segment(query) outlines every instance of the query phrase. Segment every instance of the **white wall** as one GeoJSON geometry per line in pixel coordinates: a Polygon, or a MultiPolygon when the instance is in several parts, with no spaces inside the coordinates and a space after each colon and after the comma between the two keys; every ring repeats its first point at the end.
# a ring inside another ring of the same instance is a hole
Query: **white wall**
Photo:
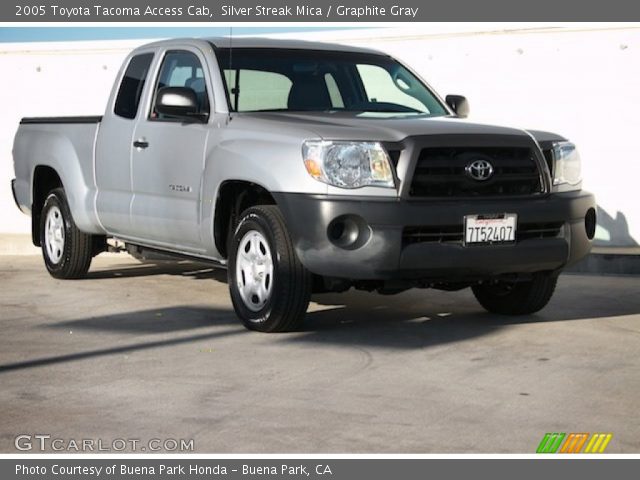
{"type": "Polygon", "coordinates": [[[21,213],[15,206],[11,194],[10,179],[14,177],[11,151],[15,133],[21,117],[30,116],[102,115],[115,76],[123,59],[130,49],[143,42],[67,42],[69,43],[0,44],[0,76],[2,83],[0,94],[0,233],[30,233],[30,218],[21,213]]]}
{"type": "MultiPolygon", "coordinates": [[[[637,143],[640,132],[640,27],[597,26],[526,29],[521,23],[510,30],[496,30],[496,25],[450,25],[407,27],[379,30],[331,31],[296,34],[298,38],[317,39],[373,47],[389,52],[413,67],[441,94],[458,93],[466,95],[472,104],[472,120],[553,131],[564,135],[578,144],[583,160],[585,187],[595,192],[602,212],[598,237],[608,245],[628,245],[640,242],[640,205],[636,193],[640,186],[640,153],[637,143]]],[[[129,41],[0,45],[0,71],[2,75],[0,94],[0,232],[28,232],[30,221],[13,207],[8,182],[12,177],[11,144],[20,116],[101,114],[114,76],[122,59],[130,48],[146,41],[129,41]]]]}

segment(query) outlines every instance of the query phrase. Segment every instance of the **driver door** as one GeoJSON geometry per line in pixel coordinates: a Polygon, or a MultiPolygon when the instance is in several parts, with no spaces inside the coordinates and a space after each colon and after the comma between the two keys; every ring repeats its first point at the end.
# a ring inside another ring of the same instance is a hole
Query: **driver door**
{"type": "Polygon", "coordinates": [[[165,50],[155,84],[148,115],[141,116],[134,133],[131,158],[133,194],[131,220],[136,236],[150,244],[186,249],[196,252],[203,250],[200,235],[200,212],[201,182],[205,159],[205,151],[209,130],[208,123],[193,121],[189,122],[158,113],[154,105],[157,92],[164,87],[186,87],[195,90],[200,112],[209,115],[211,102],[205,57],[195,49],[165,50]]]}

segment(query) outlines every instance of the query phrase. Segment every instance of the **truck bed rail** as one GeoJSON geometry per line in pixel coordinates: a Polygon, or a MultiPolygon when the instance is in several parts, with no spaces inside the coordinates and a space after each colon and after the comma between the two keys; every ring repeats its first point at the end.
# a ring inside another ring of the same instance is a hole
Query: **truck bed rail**
{"type": "Polygon", "coordinates": [[[100,123],[102,119],[102,116],[67,116],[63,117],[25,117],[21,119],[20,124],[87,124],[100,123]]]}

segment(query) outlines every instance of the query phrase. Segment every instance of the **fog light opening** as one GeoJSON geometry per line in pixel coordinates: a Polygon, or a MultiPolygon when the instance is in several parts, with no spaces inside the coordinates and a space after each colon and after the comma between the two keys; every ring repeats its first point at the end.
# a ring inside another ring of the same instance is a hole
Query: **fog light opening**
{"type": "Polygon", "coordinates": [[[352,250],[362,247],[369,239],[371,234],[371,229],[361,217],[353,215],[343,215],[333,220],[329,225],[327,229],[327,234],[330,241],[335,245],[343,249],[352,250]]]}
{"type": "Polygon", "coordinates": [[[595,235],[597,221],[596,212],[594,208],[589,208],[585,216],[585,228],[586,234],[589,240],[593,239],[595,235]]]}

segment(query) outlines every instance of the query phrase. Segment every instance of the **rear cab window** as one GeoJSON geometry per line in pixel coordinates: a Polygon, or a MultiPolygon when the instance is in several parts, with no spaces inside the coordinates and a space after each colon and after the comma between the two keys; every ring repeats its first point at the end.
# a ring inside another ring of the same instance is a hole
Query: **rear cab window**
{"type": "Polygon", "coordinates": [[[376,65],[358,64],[357,69],[366,94],[366,100],[371,103],[378,103],[379,99],[384,102],[391,103],[406,107],[411,110],[422,111],[424,110],[429,111],[427,106],[419,100],[404,92],[410,89],[410,85],[400,77],[394,79],[386,69],[376,65]]]}
{"type": "Polygon", "coordinates": [[[286,109],[288,98],[292,83],[285,75],[275,72],[246,69],[224,69],[224,75],[226,84],[231,86],[229,93],[230,101],[235,111],[253,111],[286,109]]]}
{"type": "Polygon", "coordinates": [[[121,82],[116,99],[114,109],[114,113],[119,116],[128,119],[133,119],[136,117],[145,83],[154,55],[153,53],[144,53],[132,57],[127,67],[121,82]]]}

